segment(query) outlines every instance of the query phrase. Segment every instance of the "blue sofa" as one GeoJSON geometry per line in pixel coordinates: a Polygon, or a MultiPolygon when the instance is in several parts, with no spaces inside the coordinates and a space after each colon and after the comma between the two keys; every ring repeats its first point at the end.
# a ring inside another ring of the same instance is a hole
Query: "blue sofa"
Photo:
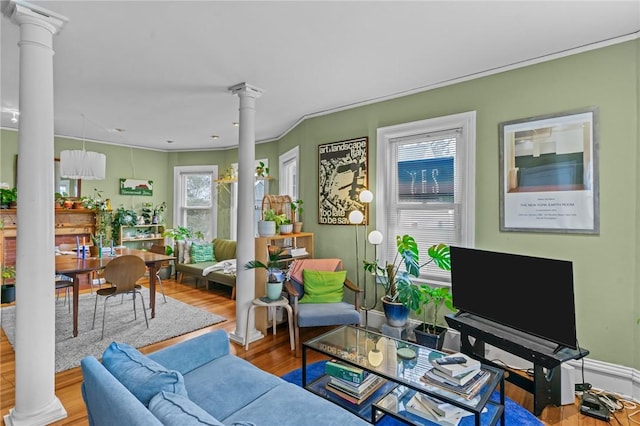
{"type": "Polygon", "coordinates": [[[216,330],[147,355],[142,354],[130,346],[114,342],[105,351],[101,362],[91,356],[84,358],[81,363],[83,378],[82,393],[91,426],[114,425],[122,426],[187,425],[303,425],[312,424],[367,425],[365,421],[332,403],[260,369],[231,353],[228,337],[224,330],[216,330]]]}

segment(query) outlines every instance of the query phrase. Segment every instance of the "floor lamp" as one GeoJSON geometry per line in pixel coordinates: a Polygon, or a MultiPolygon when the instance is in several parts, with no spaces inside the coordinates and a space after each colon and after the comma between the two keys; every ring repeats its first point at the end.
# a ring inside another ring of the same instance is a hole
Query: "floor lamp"
{"type": "MultiPolygon", "coordinates": [[[[359,238],[358,227],[365,221],[365,227],[363,237],[363,254],[366,259],[366,239],[368,223],[364,219],[368,219],[367,214],[369,205],[373,200],[373,193],[368,190],[364,190],[359,193],[359,200],[364,204],[364,214],[359,210],[355,210],[350,213],[348,217],[349,222],[355,225],[355,231],[356,263],[356,284],[360,289],[360,270],[361,266],[359,257],[360,251],[358,243],[359,238]]],[[[365,312],[365,331],[368,327],[368,312],[373,309],[374,309],[377,304],[377,284],[375,287],[375,295],[373,305],[367,307],[367,278],[364,274],[362,287],[363,291],[363,300],[361,307],[365,312]]]]}

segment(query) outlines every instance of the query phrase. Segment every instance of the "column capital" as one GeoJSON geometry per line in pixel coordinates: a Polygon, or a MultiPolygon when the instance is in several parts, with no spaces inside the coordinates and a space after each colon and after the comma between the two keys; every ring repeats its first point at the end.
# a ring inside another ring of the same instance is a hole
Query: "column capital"
{"type": "Polygon", "coordinates": [[[20,0],[11,0],[10,6],[7,9],[6,14],[11,18],[12,22],[19,24],[28,23],[43,25],[53,34],[55,34],[61,30],[64,25],[68,22],[68,18],[39,6],[20,0]]]}
{"type": "Polygon", "coordinates": [[[233,94],[238,94],[239,96],[246,95],[251,97],[256,98],[260,97],[264,92],[264,90],[243,82],[229,87],[228,90],[233,94]]]}

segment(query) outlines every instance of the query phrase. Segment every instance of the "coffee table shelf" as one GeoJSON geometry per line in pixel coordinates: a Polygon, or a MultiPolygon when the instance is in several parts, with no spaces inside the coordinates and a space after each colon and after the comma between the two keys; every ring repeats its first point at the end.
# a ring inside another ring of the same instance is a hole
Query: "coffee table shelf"
{"type": "Polygon", "coordinates": [[[499,419],[504,425],[504,375],[501,369],[482,364],[482,368],[490,373],[490,379],[481,389],[474,401],[468,401],[463,398],[456,398],[454,394],[444,391],[435,391],[419,379],[432,367],[431,360],[445,355],[435,350],[380,334],[376,332],[353,326],[343,326],[303,343],[302,364],[302,384],[306,389],[327,399],[354,413],[369,422],[376,423],[386,414],[409,424],[421,425],[434,423],[408,412],[404,408],[409,400],[417,391],[464,409],[474,416],[474,423],[479,426],[483,418],[488,425],[496,425],[499,419]],[[326,374],[307,384],[307,350],[313,350],[387,379],[386,383],[375,393],[360,404],[354,404],[334,394],[326,389],[326,384],[330,378],[326,374]],[[399,398],[392,393],[399,386],[404,386],[409,390],[399,398]],[[493,392],[499,388],[499,401],[490,400],[493,392]]]}

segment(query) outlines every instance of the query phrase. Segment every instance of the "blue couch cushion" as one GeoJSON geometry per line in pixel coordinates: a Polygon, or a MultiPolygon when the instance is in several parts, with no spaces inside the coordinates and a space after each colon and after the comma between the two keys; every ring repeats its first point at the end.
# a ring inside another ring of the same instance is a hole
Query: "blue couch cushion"
{"type": "Polygon", "coordinates": [[[259,398],[239,409],[223,420],[225,424],[234,424],[242,421],[255,423],[259,425],[317,425],[364,426],[370,424],[349,411],[339,407],[333,403],[307,391],[300,392],[301,388],[290,383],[283,383],[259,398]],[[282,417],[285,412],[287,417],[282,417]]]}
{"type": "MultiPolygon", "coordinates": [[[[190,399],[199,406],[213,416],[226,424],[231,424],[225,419],[230,415],[281,384],[283,380],[271,374],[264,372],[248,362],[233,355],[227,355],[218,358],[184,375],[185,386],[188,390],[190,399]]],[[[239,417],[237,421],[249,420],[239,417]]],[[[266,422],[258,422],[258,424],[270,424],[266,422]]]]}
{"type": "Polygon", "coordinates": [[[179,372],[170,370],[147,357],[131,346],[123,343],[112,342],[103,353],[102,365],[147,407],[150,401],[158,392],[165,390],[187,396],[183,376],[179,372]]]}
{"type": "Polygon", "coordinates": [[[198,426],[202,425],[215,426],[224,426],[224,425],[186,397],[182,395],[164,391],[161,391],[152,398],[149,404],[149,410],[165,425],[188,426],[198,426]]]}

